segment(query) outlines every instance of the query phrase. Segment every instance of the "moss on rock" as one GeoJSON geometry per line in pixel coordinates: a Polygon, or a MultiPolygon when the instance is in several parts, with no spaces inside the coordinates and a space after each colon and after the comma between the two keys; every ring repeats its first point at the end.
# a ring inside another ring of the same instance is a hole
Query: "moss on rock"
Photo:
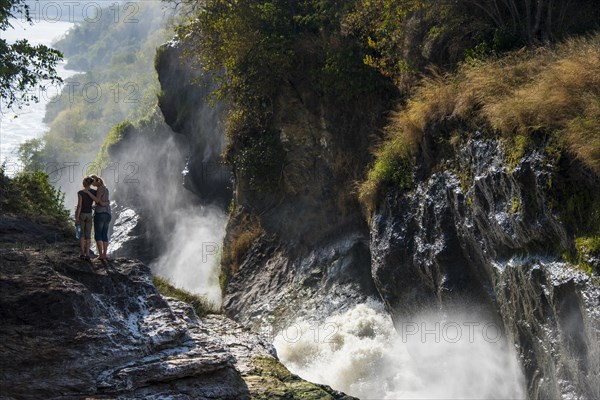
{"type": "Polygon", "coordinates": [[[291,399],[300,400],[325,399],[329,400],[342,399],[353,399],[353,397],[348,396],[336,391],[325,385],[319,385],[306,381],[292,373],[275,358],[263,357],[257,357],[253,359],[253,364],[255,368],[254,372],[244,377],[252,399],[291,399]]]}

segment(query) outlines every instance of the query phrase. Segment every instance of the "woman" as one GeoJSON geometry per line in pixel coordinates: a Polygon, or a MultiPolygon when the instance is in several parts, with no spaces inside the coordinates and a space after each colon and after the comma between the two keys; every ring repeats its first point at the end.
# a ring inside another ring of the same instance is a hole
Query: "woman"
{"type": "Polygon", "coordinates": [[[76,223],[81,225],[80,248],[81,252],[80,257],[82,259],[90,260],[90,248],[92,224],[92,210],[93,200],[89,196],[85,194],[86,190],[96,196],[96,191],[90,188],[92,180],[89,176],[84,178],[82,184],[84,189],[78,192],[78,201],[75,215],[76,223]]]}
{"type": "Polygon", "coordinates": [[[97,245],[99,255],[98,260],[107,260],[108,236],[109,226],[111,219],[111,212],[108,188],[104,184],[103,179],[95,175],[91,175],[92,183],[97,189],[95,194],[91,192],[91,190],[84,191],[88,196],[96,202],[94,217],[94,226],[95,238],[97,245]]]}

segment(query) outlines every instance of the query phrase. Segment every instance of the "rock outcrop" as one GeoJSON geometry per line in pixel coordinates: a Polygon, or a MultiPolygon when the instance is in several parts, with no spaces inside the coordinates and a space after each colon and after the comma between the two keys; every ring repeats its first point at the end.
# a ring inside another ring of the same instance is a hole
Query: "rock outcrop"
{"type": "Polygon", "coordinates": [[[209,96],[215,87],[212,76],[202,74],[201,70],[190,61],[183,58],[184,50],[179,42],[173,41],[162,46],[157,52],[155,64],[162,91],[159,97],[159,106],[166,122],[174,131],[186,137],[186,164],[183,177],[185,187],[205,202],[217,204],[225,208],[229,205],[231,198],[231,171],[222,163],[221,154],[225,145],[224,125],[223,120],[226,108],[221,104],[209,104],[209,96]]]}
{"type": "Polygon", "coordinates": [[[388,194],[372,221],[371,237],[372,271],[377,287],[396,323],[410,318],[419,312],[434,309],[452,309],[458,304],[482,312],[494,314],[503,324],[507,335],[514,343],[519,354],[528,386],[528,396],[533,399],[554,398],[599,398],[600,348],[598,337],[600,329],[600,286],[596,276],[591,276],[565,261],[560,254],[569,244],[566,228],[551,205],[550,190],[553,178],[557,180],[543,147],[528,154],[512,168],[507,162],[504,149],[500,141],[475,137],[467,142],[447,168],[418,180],[413,191],[402,193],[394,191],[388,194]]]}
{"type": "Polygon", "coordinates": [[[227,277],[224,293],[224,308],[228,314],[245,323],[279,327],[301,316],[323,319],[336,312],[341,312],[366,301],[380,299],[370,275],[369,230],[354,189],[356,181],[361,178],[364,166],[372,159],[369,149],[371,135],[380,130],[384,120],[384,112],[392,92],[365,93],[358,98],[343,100],[337,96],[320,93],[304,75],[305,71],[299,70],[280,89],[273,106],[273,126],[283,159],[276,189],[255,187],[243,173],[237,173],[235,183],[235,209],[229,219],[223,249],[223,268],[227,277]],[[247,230],[247,220],[253,220],[265,232],[240,252],[240,234],[247,230]]]}
{"type": "MultiPolygon", "coordinates": [[[[45,398],[100,399],[123,398],[156,399],[162,398],[183,399],[302,398],[342,399],[347,397],[327,387],[311,384],[289,373],[277,360],[274,349],[268,341],[250,332],[224,316],[212,315],[199,319],[189,305],[175,299],[163,297],[152,284],[150,270],[138,261],[118,258],[107,262],[79,260],[75,246],[59,241],[42,244],[38,242],[25,243],[17,247],[4,236],[0,260],[0,398],[45,398]]],[[[42,227],[38,231],[51,231],[52,227],[42,227]]]]}
{"type": "MultiPolygon", "coordinates": [[[[591,276],[565,260],[561,253],[572,248],[572,233],[558,215],[555,199],[551,198],[552,187],[560,178],[542,145],[519,160],[509,161],[501,141],[475,134],[461,149],[427,133],[417,164],[415,188],[409,192],[390,191],[368,222],[352,190],[370,162],[370,136],[381,130],[391,100],[378,92],[364,102],[341,104],[314,89],[300,70],[279,88],[272,105],[274,140],[285,159],[277,169],[277,188],[255,188],[241,173],[235,176],[233,195],[235,200],[223,246],[223,265],[224,310],[238,321],[257,330],[278,330],[298,317],[321,319],[371,299],[382,299],[396,324],[421,312],[461,307],[498,322],[517,349],[531,398],[600,398],[599,332],[598,259],[590,259],[596,274],[591,276]]],[[[189,98],[176,95],[193,89],[186,84],[188,78],[198,77],[190,66],[182,67],[169,62],[182,51],[173,43],[156,60],[162,87],[168,89],[159,103],[169,125],[177,131],[197,132],[202,123],[215,124],[214,116],[203,107],[191,107],[189,98]],[[174,76],[187,77],[178,81],[174,76]]],[[[192,173],[200,177],[202,169],[197,161],[188,164],[192,173]]],[[[194,152],[198,161],[205,148],[202,144],[194,152]]],[[[447,129],[443,122],[434,129],[447,129]]]]}

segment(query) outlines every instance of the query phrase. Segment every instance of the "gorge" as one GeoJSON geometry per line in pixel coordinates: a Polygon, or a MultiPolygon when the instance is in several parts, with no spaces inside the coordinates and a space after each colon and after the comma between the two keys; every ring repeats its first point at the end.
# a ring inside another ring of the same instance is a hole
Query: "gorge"
{"type": "MultiPolygon", "coordinates": [[[[118,123],[103,145],[104,157],[114,165],[136,165],[135,179],[112,182],[115,206],[111,251],[115,260],[100,271],[74,260],[66,242],[47,254],[32,250],[3,250],[2,291],[3,320],[10,322],[2,333],[13,356],[39,339],[49,355],[25,354],[14,372],[6,362],[2,366],[2,395],[16,398],[98,396],[93,398],[378,398],[600,399],[600,246],[600,201],[597,156],[600,85],[600,37],[596,32],[558,45],[520,50],[463,64],[447,73],[433,71],[405,94],[375,60],[369,66],[356,37],[346,31],[353,21],[348,10],[306,16],[294,8],[293,31],[287,29],[287,2],[268,2],[259,7],[262,25],[253,26],[245,9],[230,17],[249,31],[219,26],[243,44],[244,33],[260,44],[264,32],[268,45],[225,57],[236,76],[223,76],[202,64],[216,61],[205,53],[214,43],[196,43],[197,22],[157,49],[154,62],[158,83],[155,109],[137,121],[118,123]],[[160,296],[152,284],[151,272],[219,305],[224,315],[198,315],[184,302],[160,296]],[[69,359],[82,359],[61,377],[44,375],[58,349],[47,343],[71,342],[69,359]],[[26,310],[32,320],[45,306],[36,293],[56,289],[66,311],[49,310],[47,320],[23,322],[12,309],[26,310]],[[27,366],[38,363],[43,367],[30,371],[31,388],[7,388],[27,366]],[[77,373],[98,357],[97,370],[81,378],[77,373]],[[71,331],[51,327],[55,320],[82,326],[71,331]],[[26,346],[18,340],[22,326],[31,326],[26,346]],[[584,147],[571,143],[573,132],[583,137],[584,147]],[[29,309],[27,297],[41,302],[39,310],[29,309]],[[233,91],[227,96],[213,96],[218,90],[233,91]],[[49,334],[37,338],[35,329],[49,334]]],[[[452,59],[442,33],[419,54],[433,64],[439,54],[452,59]]],[[[20,223],[3,217],[4,244],[20,223]]]]}

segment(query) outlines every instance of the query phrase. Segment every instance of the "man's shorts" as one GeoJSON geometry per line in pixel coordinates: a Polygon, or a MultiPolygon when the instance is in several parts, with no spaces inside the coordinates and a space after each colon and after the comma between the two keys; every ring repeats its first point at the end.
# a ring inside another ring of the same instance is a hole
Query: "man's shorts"
{"type": "Polygon", "coordinates": [[[93,217],[92,213],[80,213],[80,220],[81,228],[83,235],[82,237],[87,240],[91,240],[91,233],[92,229],[93,217]]]}

